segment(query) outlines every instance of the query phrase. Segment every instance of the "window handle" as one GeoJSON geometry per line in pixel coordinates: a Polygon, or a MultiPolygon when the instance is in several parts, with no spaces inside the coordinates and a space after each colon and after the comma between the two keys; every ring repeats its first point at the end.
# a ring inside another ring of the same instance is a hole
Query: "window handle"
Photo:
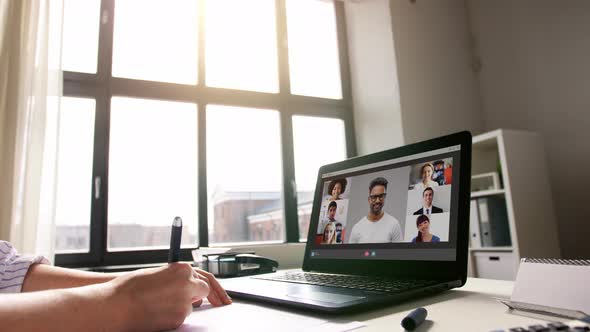
{"type": "Polygon", "coordinates": [[[100,199],[101,178],[100,176],[96,176],[94,180],[94,196],[96,200],[100,199]]]}
{"type": "Polygon", "coordinates": [[[296,181],[293,179],[291,182],[291,187],[293,195],[293,197],[297,198],[297,188],[296,181]]]}
{"type": "Polygon", "coordinates": [[[102,24],[106,24],[109,23],[109,12],[108,10],[104,10],[102,13],[101,18],[101,22],[102,24]]]}

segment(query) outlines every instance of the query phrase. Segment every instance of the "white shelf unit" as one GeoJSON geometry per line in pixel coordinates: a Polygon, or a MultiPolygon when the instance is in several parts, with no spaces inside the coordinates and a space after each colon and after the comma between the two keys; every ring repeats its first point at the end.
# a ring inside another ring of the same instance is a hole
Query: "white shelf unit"
{"type": "Polygon", "coordinates": [[[520,259],[527,257],[550,258],[560,258],[560,253],[555,216],[544,149],[541,137],[536,133],[523,131],[499,129],[473,137],[472,158],[472,175],[494,172],[499,172],[502,187],[498,189],[475,192],[471,194],[472,199],[496,195],[502,196],[506,206],[511,245],[498,247],[469,248],[469,275],[482,278],[514,280],[520,259]]]}
{"type": "Polygon", "coordinates": [[[503,195],[505,194],[505,190],[503,189],[498,189],[494,190],[488,190],[473,192],[471,193],[471,197],[472,199],[482,197],[497,195],[503,195]]]}

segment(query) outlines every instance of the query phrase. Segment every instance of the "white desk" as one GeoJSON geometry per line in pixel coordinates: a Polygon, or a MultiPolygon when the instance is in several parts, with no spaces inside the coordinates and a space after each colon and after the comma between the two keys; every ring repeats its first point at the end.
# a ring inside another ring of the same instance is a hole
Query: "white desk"
{"type": "Polygon", "coordinates": [[[491,331],[495,329],[506,329],[517,326],[524,327],[538,323],[546,323],[552,319],[541,316],[524,315],[509,311],[506,306],[496,301],[493,297],[510,298],[514,282],[469,278],[465,287],[445,292],[436,296],[424,298],[357,314],[342,316],[311,315],[256,303],[237,300],[232,305],[218,308],[205,307],[197,309],[187,319],[178,331],[226,331],[232,329],[241,331],[266,331],[281,332],[302,330],[294,325],[305,326],[315,326],[320,319],[340,322],[359,321],[367,326],[354,331],[364,332],[375,331],[404,331],[399,324],[404,316],[417,307],[425,307],[428,311],[427,320],[414,331],[491,331]]]}

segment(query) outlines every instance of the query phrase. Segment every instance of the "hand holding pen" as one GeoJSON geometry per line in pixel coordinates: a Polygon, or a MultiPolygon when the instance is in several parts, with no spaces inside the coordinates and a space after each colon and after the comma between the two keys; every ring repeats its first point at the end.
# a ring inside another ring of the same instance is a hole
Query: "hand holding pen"
{"type": "MultiPolygon", "coordinates": [[[[193,268],[193,277],[206,283],[207,283],[210,289],[209,293],[207,297],[210,303],[215,306],[231,303],[231,299],[212,274],[196,268],[193,268]]],[[[173,220],[171,231],[170,246],[168,260],[169,265],[174,263],[178,263],[180,259],[181,248],[182,230],[183,225],[181,218],[177,216],[173,220]]],[[[202,297],[200,298],[194,298],[197,300],[192,304],[196,307],[202,303],[202,297]]]]}
{"type": "Polygon", "coordinates": [[[182,229],[182,221],[181,217],[176,217],[172,224],[168,265],[158,268],[137,270],[123,275],[112,280],[111,282],[115,289],[113,293],[116,298],[114,302],[122,305],[119,311],[126,311],[125,321],[133,323],[132,328],[136,330],[167,330],[179,326],[192,311],[194,306],[199,306],[206,297],[213,306],[218,306],[231,303],[231,300],[219,283],[212,274],[193,267],[189,264],[180,262],[182,229]]]}

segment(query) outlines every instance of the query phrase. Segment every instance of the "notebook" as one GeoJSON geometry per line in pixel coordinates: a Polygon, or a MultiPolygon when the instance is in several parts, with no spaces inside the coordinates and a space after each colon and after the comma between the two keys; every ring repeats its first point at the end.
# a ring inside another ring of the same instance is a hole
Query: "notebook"
{"type": "Polygon", "coordinates": [[[578,319],[590,315],[590,288],[588,284],[590,280],[590,260],[537,259],[533,258],[523,258],[521,261],[510,301],[505,304],[515,309],[537,312],[578,319]]]}
{"type": "Polygon", "coordinates": [[[250,277],[224,279],[220,281],[229,294],[235,297],[318,311],[337,313],[402,301],[461,286],[466,282],[467,268],[471,148],[471,136],[467,131],[326,165],[319,169],[302,269],[294,271],[280,272],[250,277]]]}

